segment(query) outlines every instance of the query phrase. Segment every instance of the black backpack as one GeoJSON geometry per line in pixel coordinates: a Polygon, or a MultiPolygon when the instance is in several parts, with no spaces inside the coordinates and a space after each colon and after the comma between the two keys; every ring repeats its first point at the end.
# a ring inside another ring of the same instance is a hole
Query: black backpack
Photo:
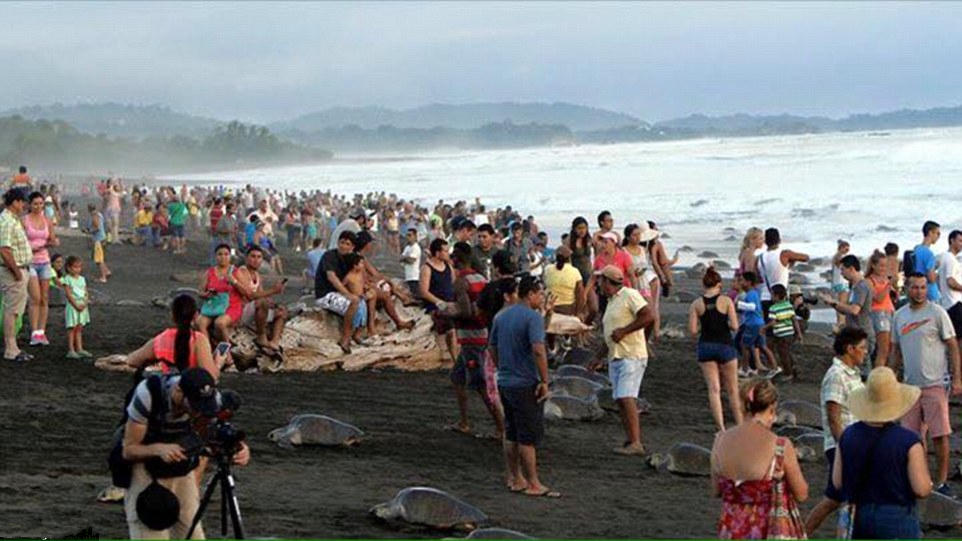
{"type": "MultiPolygon", "coordinates": [[[[143,373],[140,369],[134,376],[134,384],[127,393],[124,403],[123,414],[120,422],[114,433],[110,450],[107,461],[111,474],[113,486],[124,488],[129,488],[131,483],[133,463],[123,458],[123,441],[126,423],[128,419],[127,406],[131,401],[141,380],[145,380],[153,404],[164,404],[162,385],[162,377],[157,375],[144,378],[143,373]]],[[[151,412],[150,422],[161,421],[164,415],[163,408],[154,408],[155,411],[151,412]]]]}
{"type": "Polygon", "coordinates": [[[901,269],[905,276],[915,273],[915,255],[914,250],[906,250],[903,255],[903,257],[901,269]]]}

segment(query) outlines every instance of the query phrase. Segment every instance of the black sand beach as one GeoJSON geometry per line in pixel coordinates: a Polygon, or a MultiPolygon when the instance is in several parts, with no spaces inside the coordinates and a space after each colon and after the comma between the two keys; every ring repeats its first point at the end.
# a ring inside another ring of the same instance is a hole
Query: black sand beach
{"type": "MultiPolygon", "coordinates": [[[[538,499],[509,493],[503,486],[500,447],[495,441],[477,439],[441,429],[457,412],[445,372],[414,373],[371,371],[358,373],[225,374],[222,385],[240,392],[245,402],[234,421],[248,433],[254,459],[248,467],[237,470],[238,493],[249,537],[444,537],[446,533],[421,530],[398,530],[372,520],[367,510],[409,485],[426,485],[444,489],[487,512],[494,526],[518,530],[537,537],[713,537],[719,506],[705,477],[684,478],[653,471],[641,459],[611,455],[610,448],[620,442],[622,431],[614,413],[595,423],[551,423],[539,457],[543,482],[564,494],[560,500],[538,499]],[[355,424],[367,432],[368,439],[355,448],[280,450],[265,435],[296,413],[323,413],[355,424]]],[[[54,345],[38,351],[38,359],[24,365],[0,364],[0,536],[50,537],[74,533],[88,527],[103,538],[125,538],[127,533],[121,505],[96,503],[95,496],[108,482],[105,456],[131,376],[98,370],[89,363],[65,360],[62,308],[52,308],[49,335],[54,345]]],[[[704,385],[693,357],[694,343],[687,339],[666,339],[650,362],[641,394],[652,403],[652,412],[642,418],[645,443],[656,452],[683,440],[710,447],[713,435],[704,385]]],[[[126,245],[111,247],[108,257],[115,274],[107,287],[90,281],[93,289],[106,292],[111,302],[130,299],[146,302],[180,285],[168,279],[172,272],[200,269],[206,249],[193,242],[191,255],[182,257],[126,245]]],[[[166,326],[169,317],[165,308],[107,305],[92,307],[92,323],[84,334],[87,348],[97,356],[131,351],[166,326]]],[[[783,397],[817,401],[819,381],[832,356],[823,339],[797,349],[801,380],[779,387],[783,397]]],[[[802,464],[813,495],[802,507],[806,513],[818,500],[825,481],[825,466],[818,462],[802,464]]],[[[208,537],[219,537],[219,505],[214,506],[205,522],[208,537]]],[[[85,240],[67,236],[61,252],[87,254],[85,240]]],[[[481,429],[490,429],[478,400],[472,400],[472,414],[481,429]]],[[[666,307],[669,325],[681,325],[683,306],[666,307]]],[[[834,533],[830,519],[820,532],[825,537],[834,533]]],[[[301,262],[292,256],[287,268],[299,269],[301,262]]]]}

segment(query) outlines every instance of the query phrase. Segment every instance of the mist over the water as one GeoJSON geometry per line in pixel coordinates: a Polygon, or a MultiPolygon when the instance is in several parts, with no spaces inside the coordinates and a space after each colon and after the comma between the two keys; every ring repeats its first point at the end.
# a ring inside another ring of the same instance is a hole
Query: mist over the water
{"type": "Polygon", "coordinates": [[[670,235],[669,248],[689,244],[699,250],[708,248],[730,257],[737,251],[743,231],[750,226],[781,228],[786,245],[820,256],[832,254],[836,238],[850,239],[854,252],[864,256],[891,240],[906,248],[919,242],[921,222],[926,219],[940,221],[947,230],[962,224],[958,203],[962,190],[962,128],[722,139],[495,151],[427,153],[395,161],[342,161],[329,164],[181,175],[170,178],[241,182],[288,190],[322,189],[350,195],[359,192],[384,191],[432,205],[440,198],[447,201],[480,199],[488,205],[510,205],[536,218],[551,234],[554,245],[576,215],[584,215],[593,225],[596,214],[605,208],[613,212],[618,227],[645,219],[653,220],[670,235]],[[725,227],[737,228],[738,241],[726,241],[725,227]]]}

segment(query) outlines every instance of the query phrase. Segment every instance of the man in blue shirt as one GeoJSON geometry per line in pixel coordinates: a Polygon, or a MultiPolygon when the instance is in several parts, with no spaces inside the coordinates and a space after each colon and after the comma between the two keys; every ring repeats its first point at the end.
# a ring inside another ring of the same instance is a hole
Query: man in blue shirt
{"type": "Polygon", "coordinates": [[[559,497],[558,493],[541,484],[537,473],[536,448],[543,436],[543,402],[548,396],[548,375],[545,345],[544,319],[539,311],[545,300],[540,282],[527,275],[518,286],[518,302],[502,310],[494,319],[489,338],[489,350],[497,369],[497,381],[505,418],[504,454],[509,475],[509,489],[513,492],[522,492],[528,496],[559,497]]]}
{"type": "Polygon", "coordinates": [[[927,291],[927,298],[929,301],[938,302],[941,296],[937,280],[938,279],[936,270],[938,262],[931,248],[940,238],[940,225],[933,221],[926,221],[923,226],[923,242],[914,248],[914,271],[925,276],[928,282],[927,291]]]}

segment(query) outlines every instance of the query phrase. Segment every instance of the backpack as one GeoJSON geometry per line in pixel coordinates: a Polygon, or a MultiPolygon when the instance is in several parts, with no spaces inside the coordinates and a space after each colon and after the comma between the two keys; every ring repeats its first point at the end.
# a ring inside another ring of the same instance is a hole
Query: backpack
{"type": "Polygon", "coordinates": [[[901,270],[907,278],[911,274],[915,273],[915,265],[916,261],[915,254],[914,250],[905,250],[903,256],[901,270]]]}
{"type": "MultiPolygon", "coordinates": [[[[122,418],[114,433],[111,446],[107,460],[113,485],[122,488],[129,488],[131,483],[133,463],[123,458],[123,442],[125,425],[128,419],[126,407],[132,399],[141,380],[145,380],[153,404],[164,404],[164,401],[161,376],[156,375],[143,378],[143,370],[138,370],[134,376],[134,384],[128,392],[125,399],[122,418]]],[[[150,425],[158,421],[162,421],[164,413],[163,408],[153,408],[156,410],[151,412],[150,425]]]]}

